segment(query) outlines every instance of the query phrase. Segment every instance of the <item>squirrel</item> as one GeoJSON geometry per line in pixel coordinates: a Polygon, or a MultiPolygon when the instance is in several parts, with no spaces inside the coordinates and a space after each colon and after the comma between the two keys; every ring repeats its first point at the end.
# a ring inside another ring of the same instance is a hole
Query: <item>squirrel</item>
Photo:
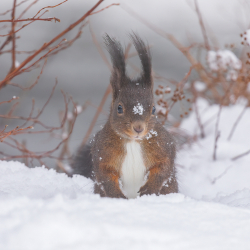
{"type": "Polygon", "coordinates": [[[176,152],[175,141],[171,135],[157,119],[153,93],[153,82],[151,64],[151,55],[148,48],[140,37],[133,32],[130,37],[134,46],[138,53],[142,66],[142,72],[139,78],[134,79],[130,79],[126,73],[126,68],[124,52],[120,42],[106,34],[104,37],[104,42],[111,58],[113,68],[110,80],[112,88],[112,100],[109,117],[105,125],[95,136],[90,144],[80,147],[73,161],[73,174],[80,174],[91,179],[95,182],[94,193],[98,194],[102,197],[123,198],[135,198],[138,196],[154,194],[158,195],[178,192],[178,185],[176,177],[176,171],[174,163],[176,152]]]}

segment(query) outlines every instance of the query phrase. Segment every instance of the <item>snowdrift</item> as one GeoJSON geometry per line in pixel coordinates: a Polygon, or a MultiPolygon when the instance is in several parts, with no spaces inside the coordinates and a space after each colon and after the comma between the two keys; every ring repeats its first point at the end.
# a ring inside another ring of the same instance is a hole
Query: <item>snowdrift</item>
{"type": "MultiPolygon", "coordinates": [[[[199,139],[190,146],[186,146],[179,152],[177,161],[178,167],[178,178],[180,186],[180,193],[163,196],[145,196],[131,200],[103,198],[93,194],[93,182],[81,176],[70,178],[64,174],[60,174],[42,167],[28,168],[23,164],[18,162],[0,162],[0,250],[59,250],[106,249],[111,250],[126,249],[139,249],[204,250],[233,250],[237,249],[246,250],[250,248],[250,154],[232,162],[231,158],[249,149],[250,110],[247,109],[239,123],[231,140],[226,140],[235,120],[244,107],[243,103],[223,108],[221,114],[219,125],[221,135],[218,141],[217,160],[213,162],[214,132],[216,117],[219,109],[218,105],[210,106],[203,100],[199,100],[198,105],[202,120],[205,124],[205,139],[199,139]]],[[[182,129],[191,134],[198,133],[198,128],[194,113],[182,123],[182,129]]]]}

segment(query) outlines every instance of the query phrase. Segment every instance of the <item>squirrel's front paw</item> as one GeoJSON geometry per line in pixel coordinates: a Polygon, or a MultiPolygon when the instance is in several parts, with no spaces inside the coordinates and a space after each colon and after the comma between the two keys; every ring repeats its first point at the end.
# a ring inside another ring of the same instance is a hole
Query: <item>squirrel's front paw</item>
{"type": "Polygon", "coordinates": [[[125,195],[121,192],[115,194],[111,197],[114,198],[122,198],[127,199],[127,197],[125,197],[125,195]]]}
{"type": "Polygon", "coordinates": [[[142,186],[138,192],[141,195],[139,196],[145,195],[149,195],[154,194],[159,195],[160,190],[154,186],[150,185],[147,183],[143,186],[142,186]]]}

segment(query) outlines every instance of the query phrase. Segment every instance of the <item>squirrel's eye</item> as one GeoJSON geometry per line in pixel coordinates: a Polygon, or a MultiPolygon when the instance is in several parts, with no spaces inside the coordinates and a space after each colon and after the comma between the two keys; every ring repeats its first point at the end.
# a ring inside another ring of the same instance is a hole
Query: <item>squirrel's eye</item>
{"type": "Polygon", "coordinates": [[[121,105],[119,105],[117,110],[119,114],[122,114],[123,113],[123,109],[121,105]]]}
{"type": "Polygon", "coordinates": [[[155,106],[153,106],[152,111],[153,116],[154,115],[156,111],[155,106]]]}

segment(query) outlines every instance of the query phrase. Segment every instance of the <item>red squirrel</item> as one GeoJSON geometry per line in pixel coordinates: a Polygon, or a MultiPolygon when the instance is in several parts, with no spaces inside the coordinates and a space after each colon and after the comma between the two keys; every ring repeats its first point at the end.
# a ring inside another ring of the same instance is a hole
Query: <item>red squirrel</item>
{"type": "Polygon", "coordinates": [[[80,147],[73,163],[74,174],[81,174],[95,181],[94,192],[102,197],[123,198],[135,198],[138,196],[154,194],[158,195],[178,192],[178,186],[174,161],[176,154],[175,143],[173,138],[170,134],[157,119],[153,91],[153,82],[151,64],[151,57],[149,49],[138,35],[133,32],[130,37],[141,61],[142,67],[142,71],[139,77],[131,80],[126,73],[126,69],[125,58],[122,46],[116,39],[110,37],[106,34],[104,38],[104,42],[111,57],[113,68],[110,81],[112,88],[112,100],[109,117],[105,125],[95,136],[90,144],[80,147]]]}

